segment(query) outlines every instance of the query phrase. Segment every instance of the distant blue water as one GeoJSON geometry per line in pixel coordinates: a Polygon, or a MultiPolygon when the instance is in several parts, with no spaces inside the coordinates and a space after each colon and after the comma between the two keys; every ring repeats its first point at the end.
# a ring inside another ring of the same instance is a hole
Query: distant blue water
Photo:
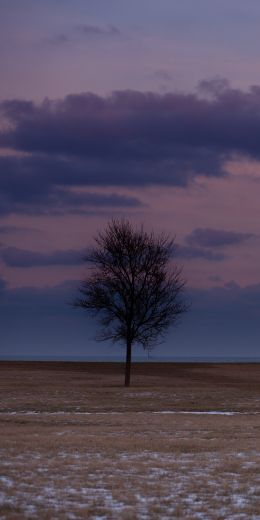
{"type": "MultiPolygon", "coordinates": [[[[179,363],[177,362],[198,363],[260,363],[260,357],[158,357],[149,355],[151,356],[133,356],[132,362],[172,362],[179,363]]],[[[97,356],[39,356],[27,355],[6,356],[0,355],[0,361],[50,361],[85,362],[124,362],[125,360],[124,356],[103,356],[105,357],[97,356]]]]}

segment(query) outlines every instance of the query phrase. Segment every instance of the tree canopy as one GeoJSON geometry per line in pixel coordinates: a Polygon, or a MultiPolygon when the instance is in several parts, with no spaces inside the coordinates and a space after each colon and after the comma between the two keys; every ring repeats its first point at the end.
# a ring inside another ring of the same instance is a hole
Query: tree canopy
{"type": "Polygon", "coordinates": [[[85,259],[89,267],[88,273],[79,288],[80,296],[75,300],[74,305],[85,309],[97,317],[100,328],[97,339],[104,340],[120,341],[126,343],[126,362],[125,383],[127,387],[130,383],[130,374],[132,345],[138,343],[146,349],[152,348],[164,335],[170,325],[175,325],[182,314],[187,310],[187,306],[181,297],[185,284],[182,274],[182,268],[175,263],[175,240],[170,238],[164,233],[157,235],[153,232],[146,232],[143,227],[138,228],[133,226],[127,219],[111,220],[104,231],[98,233],[95,239],[95,245],[85,259]]]}

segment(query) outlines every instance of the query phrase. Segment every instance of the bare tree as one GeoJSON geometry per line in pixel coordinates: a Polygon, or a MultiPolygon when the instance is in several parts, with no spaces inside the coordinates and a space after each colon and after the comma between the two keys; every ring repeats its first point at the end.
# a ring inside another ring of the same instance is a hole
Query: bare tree
{"type": "Polygon", "coordinates": [[[157,236],[152,232],[148,233],[142,228],[136,228],[127,220],[111,220],[104,232],[100,232],[95,239],[95,246],[84,260],[89,263],[89,273],[80,286],[80,297],[75,300],[74,306],[84,308],[98,318],[100,326],[100,333],[97,339],[102,340],[123,341],[126,345],[125,386],[129,386],[130,380],[132,344],[139,343],[146,349],[150,349],[163,336],[170,325],[175,325],[181,315],[187,310],[187,306],[182,299],[182,293],[185,283],[181,275],[181,268],[174,264],[175,245],[173,240],[164,234],[157,236]]]}

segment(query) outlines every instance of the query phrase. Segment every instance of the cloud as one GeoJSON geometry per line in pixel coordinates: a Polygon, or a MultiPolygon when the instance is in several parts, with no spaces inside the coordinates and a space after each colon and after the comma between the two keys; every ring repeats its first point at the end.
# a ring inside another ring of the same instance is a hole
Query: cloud
{"type": "MultiPolygon", "coordinates": [[[[32,214],[48,214],[59,215],[67,213],[82,214],[92,214],[103,209],[110,210],[114,208],[137,208],[142,206],[141,200],[132,196],[120,195],[114,192],[108,194],[89,192],[72,189],[75,185],[81,188],[85,186],[86,173],[84,164],[53,158],[33,156],[21,159],[16,157],[0,157],[0,215],[5,215],[9,213],[32,214]]],[[[95,174],[95,168],[92,168],[92,184],[94,184],[95,174]]]]}
{"type": "Polygon", "coordinates": [[[229,231],[207,228],[195,228],[186,238],[186,242],[192,246],[207,247],[211,247],[215,248],[227,246],[240,244],[251,238],[255,236],[254,234],[250,233],[237,232],[233,231],[229,231]]]}
{"type": "Polygon", "coordinates": [[[212,275],[210,276],[209,276],[208,280],[209,278],[209,280],[217,283],[222,281],[222,278],[218,275],[212,275]]]}
{"type": "Polygon", "coordinates": [[[0,234],[6,235],[11,234],[29,234],[31,235],[33,233],[38,234],[42,232],[39,229],[35,228],[19,226],[20,227],[16,226],[7,225],[5,226],[0,226],[0,234]]]}
{"type": "Polygon", "coordinates": [[[2,294],[7,287],[7,285],[4,279],[0,277],[0,295],[2,294]]]}
{"type": "MultiPolygon", "coordinates": [[[[3,247],[0,251],[0,257],[5,264],[10,267],[28,268],[40,266],[71,265],[77,265],[82,263],[83,259],[86,255],[86,249],[72,250],[73,249],[55,251],[51,253],[45,253],[16,248],[17,247],[3,247]]],[[[202,259],[210,261],[221,261],[227,258],[227,256],[221,253],[215,253],[210,250],[197,247],[178,245],[177,244],[175,253],[177,258],[186,259],[184,260],[202,259]]]]}
{"type": "Polygon", "coordinates": [[[116,26],[112,25],[104,26],[100,26],[88,24],[81,24],[76,27],[77,32],[78,32],[88,38],[100,38],[106,37],[104,38],[111,37],[120,36],[121,32],[116,26]]]}
{"type": "Polygon", "coordinates": [[[5,264],[10,267],[29,268],[43,266],[53,266],[60,265],[67,266],[76,265],[82,263],[83,258],[86,254],[86,249],[76,250],[71,249],[67,250],[58,250],[51,253],[44,253],[11,247],[0,249],[0,255],[5,264]]]}
{"type": "Polygon", "coordinates": [[[211,250],[198,247],[182,245],[178,245],[176,249],[176,256],[183,259],[188,260],[199,259],[197,258],[204,259],[210,261],[222,261],[227,258],[227,256],[221,253],[216,253],[211,251],[211,250]]]}
{"type": "MultiPolygon", "coordinates": [[[[93,320],[87,318],[85,314],[72,308],[70,303],[77,294],[78,281],[72,280],[53,287],[40,287],[36,288],[30,287],[11,289],[6,288],[1,295],[1,333],[0,356],[7,358],[18,355],[45,356],[68,355],[72,356],[79,354],[83,355],[96,353],[96,345],[93,340],[95,332],[93,320]]],[[[108,348],[104,346],[103,351],[108,348]]]]}
{"type": "Polygon", "coordinates": [[[69,42],[70,40],[69,34],[61,33],[59,34],[58,34],[45,40],[46,43],[53,46],[61,46],[69,42]]]}
{"type": "MultiPolygon", "coordinates": [[[[209,305],[214,309],[220,311],[224,314],[229,309],[232,314],[234,314],[243,308],[247,308],[249,316],[250,314],[250,310],[254,309],[254,311],[259,317],[260,313],[259,300],[260,302],[260,283],[253,284],[243,287],[242,287],[233,280],[231,280],[223,286],[216,286],[206,289],[191,289],[190,294],[192,299],[195,298],[197,308],[204,309],[209,305]]],[[[236,327],[236,323],[234,323],[233,327],[236,327]]]]}
{"type": "MultiPolygon", "coordinates": [[[[83,311],[72,309],[68,304],[77,294],[78,281],[72,280],[53,287],[35,288],[30,287],[17,289],[6,288],[0,295],[4,304],[1,308],[1,337],[0,352],[2,356],[21,355],[41,356],[70,355],[97,355],[97,347],[93,340],[95,333],[96,325],[83,311]]],[[[215,287],[208,289],[188,289],[186,293],[188,299],[192,301],[192,306],[181,326],[170,332],[165,345],[161,345],[157,355],[184,356],[205,356],[209,357],[228,356],[235,358],[238,356],[259,357],[260,283],[242,288],[233,283],[223,286],[215,287]]],[[[102,351],[102,345],[98,349],[101,356],[118,353],[120,349],[105,343],[102,351]]]]}
{"type": "Polygon", "coordinates": [[[80,37],[89,42],[100,41],[107,41],[114,38],[122,36],[121,31],[116,26],[112,25],[103,26],[88,24],[79,24],[66,33],[64,32],[60,33],[46,39],[45,41],[48,45],[55,46],[61,46],[70,43],[77,42],[79,36],[80,37]]]}
{"type": "Polygon", "coordinates": [[[216,81],[210,83],[212,93],[214,84],[216,89],[213,99],[202,98],[195,94],[174,93],[160,94],[149,92],[127,91],[116,92],[106,98],[91,93],[70,95],[59,101],[46,100],[39,105],[17,100],[1,102],[1,111],[12,124],[12,128],[3,133],[0,139],[14,148],[29,152],[59,153],[95,157],[100,156],[113,158],[134,156],[134,158],[174,158],[177,152],[192,150],[209,150],[229,156],[233,153],[247,154],[253,157],[260,157],[257,137],[260,126],[260,87],[254,86],[247,91],[229,88],[221,89],[216,81]]]}
{"type": "Polygon", "coordinates": [[[167,69],[159,69],[155,71],[154,76],[156,78],[162,80],[166,82],[168,82],[172,81],[173,77],[172,78],[172,73],[167,69]]]}
{"type": "Polygon", "coordinates": [[[203,94],[209,95],[216,98],[226,93],[230,90],[230,85],[229,81],[225,78],[216,76],[218,77],[216,77],[211,79],[205,79],[199,82],[197,89],[197,90],[203,94]]]}
{"type": "MultiPolygon", "coordinates": [[[[62,99],[54,101],[46,99],[40,104],[22,100],[9,100],[0,102],[0,113],[6,123],[0,132],[0,148],[13,150],[14,155],[0,155],[0,172],[1,214],[7,214],[13,206],[13,212],[38,213],[61,212],[85,211],[88,205],[100,206],[97,198],[83,202],[83,195],[75,195],[75,188],[85,188],[89,186],[137,186],[164,185],[186,187],[198,177],[222,177],[228,175],[224,165],[235,156],[260,159],[258,139],[260,128],[260,87],[254,86],[247,91],[231,88],[225,81],[217,79],[203,83],[200,88],[211,95],[177,93],[157,94],[152,92],[120,91],[104,97],[91,93],[70,95],[62,99]],[[18,157],[17,152],[25,154],[18,157]]],[[[141,202],[130,198],[118,200],[113,194],[115,207],[119,205],[137,207],[141,202]]],[[[107,197],[103,204],[111,206],[107,197]]]]}
{"type": "Polygon", "coordinates": [[[174,164],[163,160],[158,164],[148,161],[139,162],[131,160],[119,161],[96,159],[98,160],[84,160],[73,157],[69,159],[53,156],[33,154],[32,156],[20,158],[10,156],[6,157],[0,157],[0,214],[4,215],[9,213],[40,214],[84,213],[103,208],[136,208],[141,207],[142,203],[137,197],[116,194],[115,186],[122,186],[128,187],[135,186],[172,184],[178,186],[186,186],[190,175],[189,170],[185,170],[181,160],[176,157],[174,164]],[[110,194],[100,194],[75,192],[74,187],[81,188],[86,188],[90,186],[109,187],[114,191],[110,194]],[[182,175],[178,174],[182,170],[182,175]]]}

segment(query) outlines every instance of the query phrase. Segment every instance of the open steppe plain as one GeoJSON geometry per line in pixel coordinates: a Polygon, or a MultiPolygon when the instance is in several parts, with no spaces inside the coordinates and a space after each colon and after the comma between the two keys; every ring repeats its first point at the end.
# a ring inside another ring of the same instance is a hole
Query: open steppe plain
{"type": "Polygon", "coordinates": [[[260,519],[260,411],[259,407],[260,385],[260,364],[133,363],[131,388],[124,388],[124,365],[118,363],[26,362],[0,362],[0,407],[1,435],[0,448],[0,519],[84,519],[101,520],[168,519],[241,520],[260,519]]]}

